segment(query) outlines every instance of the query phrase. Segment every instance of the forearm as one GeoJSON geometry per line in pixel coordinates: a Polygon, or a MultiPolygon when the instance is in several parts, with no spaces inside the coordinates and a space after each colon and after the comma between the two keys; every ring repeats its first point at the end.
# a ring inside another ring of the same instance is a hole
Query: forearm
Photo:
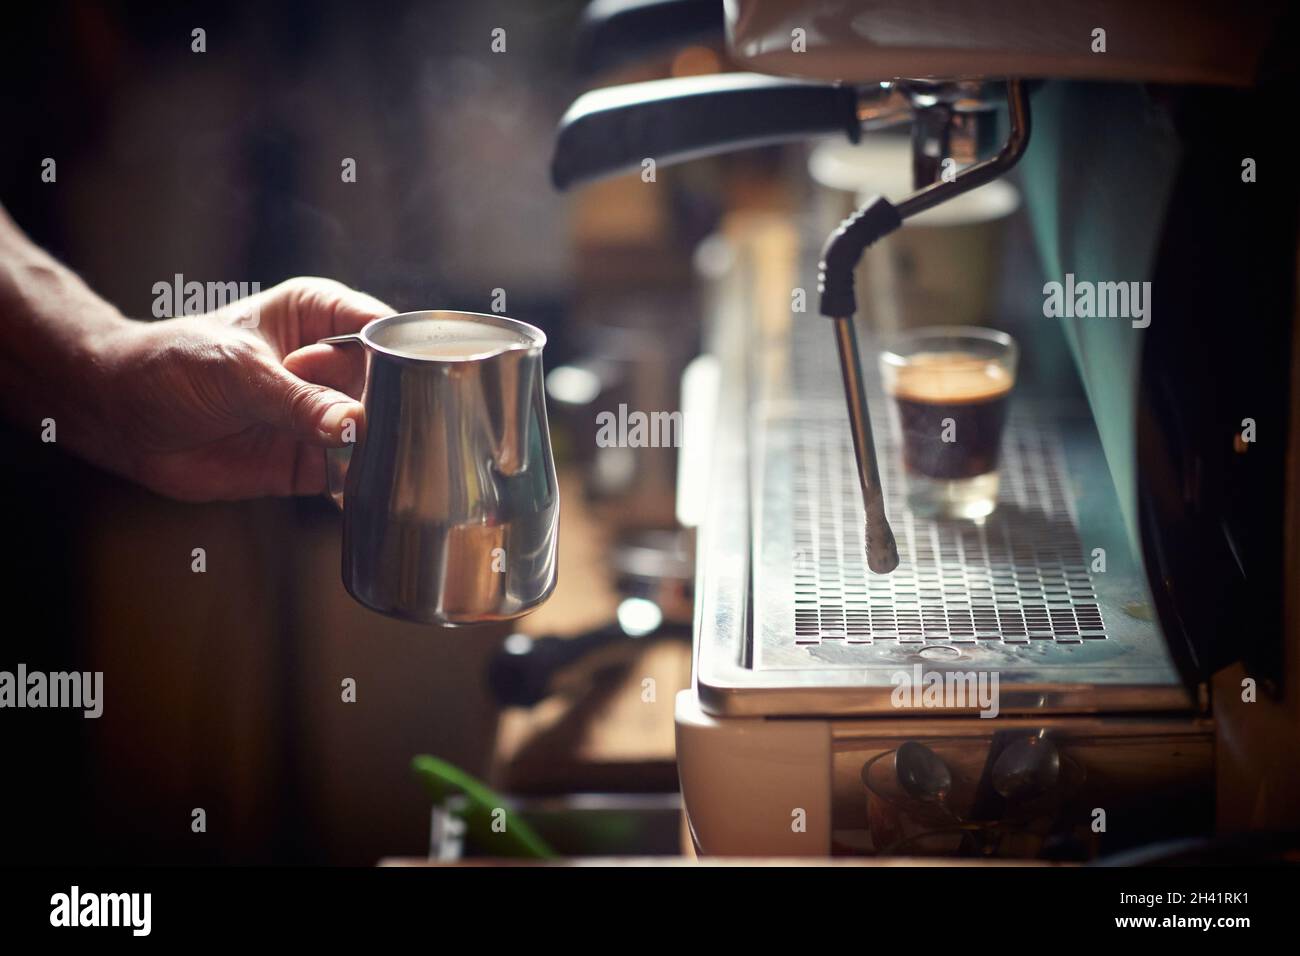
{"type": "Polygon", "coordinates": [[[157,492],[190,501],[319,492],[325,480],[320,446],[337,446],[347,441],[344,422],[361,420],[365,410],[337,385],[357,389],[364,373],[355,350],[312,344],[319,339],[356,332],[368,322],[393,311],[383,303],[330,280],[300,276],[257,295],[258,324],[250,328],[234,322],[245,310],[230,306],[197,316],[153,321],[129,321],[66,268],[35,246],[0,209],[0,413],[32,434],[48,435],[51,421],[57,445],[157,492]]]}
{"type": "Polygon", "coordinates": [[[95,294],[80,278],[30,241],[4,211],[0,209],[0,366],[5,395],[0,412],[27,432],[45,431],[45,421],[53,420],[57,443],[100,465],[121,471],[121,452],[113,421],[110,367],[115,347],[138,326],[121,315],[116,308],[95,294]]]}

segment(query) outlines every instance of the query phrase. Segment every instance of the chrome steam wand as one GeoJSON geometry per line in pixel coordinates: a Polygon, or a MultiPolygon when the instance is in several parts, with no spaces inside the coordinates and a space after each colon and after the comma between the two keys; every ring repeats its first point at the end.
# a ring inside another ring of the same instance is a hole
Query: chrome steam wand
{"type": "Polygon", "coordinates": [[[965,168],[951,180],[934,182],[919,189],[896,205],[877,195],[871,198],[832,233],[824,247],[819,268],[820,312],[833,323],[860,485],[863,495],[867,565],[873,573],[890,574],[899,564],[897,545],[886,513],[853,319],[856,309],[853,272],[863,252],[871,244],[900,227],[904,219],[993,180],[1012,168],[1027,148],[1030,132],[1028,94],[1021,80],[1013,79],[1006,83],[1010,128],[1006,142],[996,156],[965,168]]]}

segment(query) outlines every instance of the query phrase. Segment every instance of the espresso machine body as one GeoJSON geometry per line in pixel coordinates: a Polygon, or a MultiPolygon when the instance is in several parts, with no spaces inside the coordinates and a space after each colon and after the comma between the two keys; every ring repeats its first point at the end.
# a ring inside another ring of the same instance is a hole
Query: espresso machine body
{"type": "Polygon", "coordinates": [[[867,568],[854,450],[828,320],[790,308],[790,290],[815,286],[819,241],[790,216],[740,217],[724,231],[732,267],[712,281],[706,357],[718,387],[686,413],[711,421],[706,452],[682,456],[698,470],[681,484],[709,488],[698,535],[694,682],[677,697],[678,760],[685,806],[698,850],[713,855],[866,853],[1087,859],[1176,837],[1297,826],[1300,631],[1296,615],[1296,308],[1297,192],[1274,128],[1296,85],[1283,48],[1295,18],[1280,5],[1181,4],[1175,31],[1162,3],[1102,4],[1096,9],[956,2],[928,5],[926,19],[901,1],[735,0],[724,5],[728,54],[751,73],[602,91],[602,102],[580,100],[562,124],[554,173],[560,186],[630,166],[641,155],[667,162],[764,143],[838,134],[852,141],[910,122],[915,196],[938,184],[941,158],[963,152],[975,167],[1018,127],[995,109],[1014,77],[1029,82],[1033,135],[1015,165],[1039,273],[1010,292],[1022,315],[1015,331],[1028,355],[1064,348],[1072,362],[1017,392],[1005,441],[999,509],[982,523],[930,521],[910,514],[873,364],[874,330],[859,317],[865,383],[888,512],[902,561],[891,575],[867,568]],[[1048,317],[1042,306],[1048,283],[1149,283],[1146,315],[1048,317]]]}

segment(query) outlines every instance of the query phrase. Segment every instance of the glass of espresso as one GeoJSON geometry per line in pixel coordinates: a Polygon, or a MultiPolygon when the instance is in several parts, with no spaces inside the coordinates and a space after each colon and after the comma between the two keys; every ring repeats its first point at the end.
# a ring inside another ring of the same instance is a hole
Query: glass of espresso
{"type": "Polygon", "coordinates": [[[1018,349],[1012,337],[1000,331],[972,326],[920,328],[891,341],[879,356],[884,387],[891,400],[893,424],[901,446],[910,509],[923,517],[978,519],[991,514],[996,507],[1000,445],[1015,377],[1018,349]]]}

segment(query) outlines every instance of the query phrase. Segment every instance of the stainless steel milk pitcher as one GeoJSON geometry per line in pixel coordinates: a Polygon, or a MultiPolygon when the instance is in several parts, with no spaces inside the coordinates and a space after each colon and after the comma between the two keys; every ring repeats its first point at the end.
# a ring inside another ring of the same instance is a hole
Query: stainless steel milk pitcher
{"type": "Polygon", "coordinates": [[[425,310],[370,321],[359,333],[325,339],[330,344],[358,343],[366,349],[365,420],[354,445],[326,453],[330,495],[343,511],[342,578],[346,588],[359,602],[381,613],[419,623],[462,625],[520,617],[544,601],[555,587],[559,498],[544,402],[542,356],[546,336],[535,327],[500,315],[425,310]]]}

